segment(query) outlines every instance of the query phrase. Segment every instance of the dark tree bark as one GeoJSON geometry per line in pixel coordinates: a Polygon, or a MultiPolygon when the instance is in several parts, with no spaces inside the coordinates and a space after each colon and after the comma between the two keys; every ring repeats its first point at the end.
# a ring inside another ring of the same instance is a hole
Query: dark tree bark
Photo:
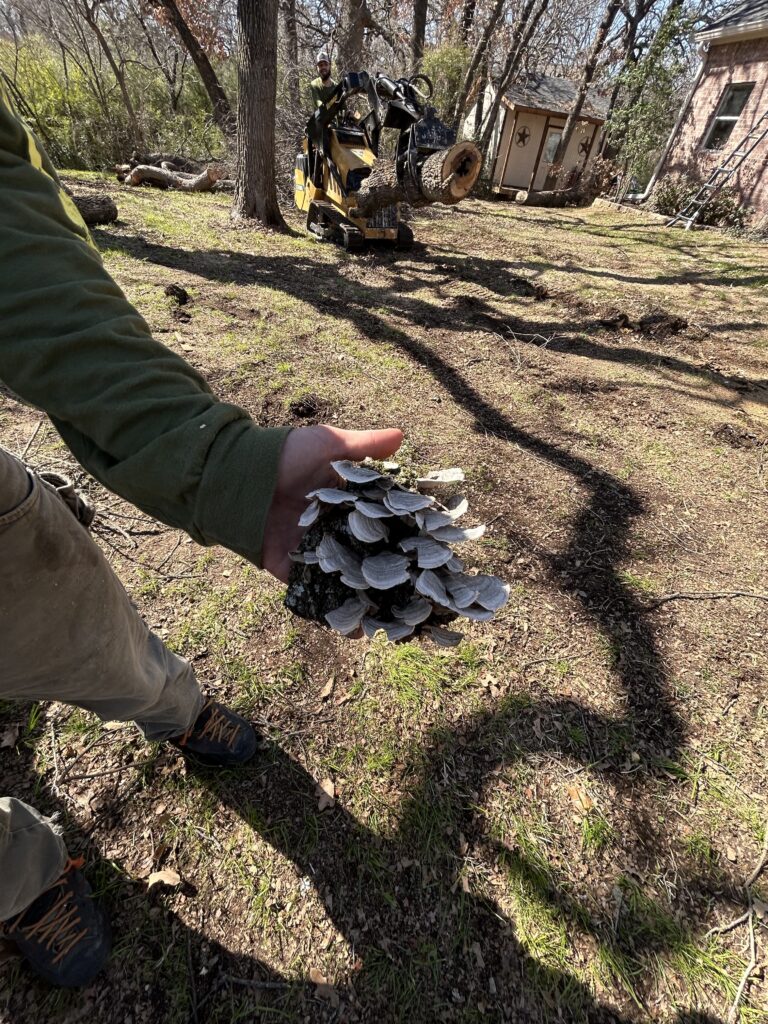
{"type": "Polygon", "coordinates": [[[549,6],[550,0],[540,0],[538,8],[533,12],[538,0],[527,0],[514,30],[509,53],[497,85],[487,121],[480,140],[480,147],[484,161],[486,160],[495,123],[497,119],[503,96],[517,73],[523,56],[541,18],[549,6]]]}
{"type": "Polygon", "coordinates": [[[236,125],[229,102],[207,55],[187,23],[174,0],[148,0],[152,7],[157,10],[164,10],[170,22],[178,34],[181,41],[189,53],[211,102],[214,120],[227,139],[234,137],[236,125]]]}
{"type": "Polygon", "coordinates": [[[342,28],[339,39],[339,57],[342,73],[363,69],[365,32],[368,30],[382,37],[392,49],[396,49],[396,40],[388,30],[374,18],[365,0],[344,0],[342,24],[342,28]]]}
{"type": "Polygon", "coordinates": [[[478,86],[478,95],[475,113],[473,132],[475,138],[479,137],[482,129],[486,98],[486,94],[489,76],[489,71],[487,59],[482,64],[478,86]]]}
{"type": "MultiPolygon", "coordinates": [[[[503,11],[506,0],[495,0],[494,6],[481,36],[476,45],[471,58],[459,93],[455,104],[452,119],[453,125],[457,130],[464,112],[467,101],[475,81],[478,70],[486,55],[490,41],[503,11]]],[[[466,14],[467,7],[465,3],[464,14],[466,14]]],[[[471,12],[474,18],[474,5],[471,12]]]]}
{"type": "Polygon", "coordinates": [[[283,0],[282,7],[286,41],[286,54],[288,63],[287,74],[287,80],[289,96],[292,108],[297,111],[300,106],[300,88],[298,58],[298,39],[296,21],[296,0],[283,0]]]}
{"type": "Polygon", "coordinates": [[[116,221],[118,216],[117,206],[109,196],[79,196],[70,194],[86,225],[92,226],[116,221]]]}
{"type": "Polygon", "coordinates": [[[562,163],[577,123],[580,117],[590,84],[593,80],[599,57],[608,34],[617,14],[621,8],[623,0],[609,0],[603,19],[599,26],[583,72],[576,99],[567,119],[545,183],[545,189],[554,188],[562,175],[562,163]]]}
{"type": "Polygon", "coordinates": [[[414,0],[413,7],[412,61],[412,69],[414,73],[419,72],[424,52],[427,12],[427,4],[428,0],[414,0]]]}
{"type": "Polygon", "coordinates": [[[477,0],[464,0],[462,9],[460,30],[462,42],[467,45],[473,27],[477,4],[477,0]]]}
{"type": "Polygon", "coordinates": [[[274,155],[275,147],[275,109],[276,101],[278,0],[237,0],[238,33],[238,86],[237,181],[232,211],[233,218],[256,218],[269,227],[285,228],[277,197],[274,155]]]}

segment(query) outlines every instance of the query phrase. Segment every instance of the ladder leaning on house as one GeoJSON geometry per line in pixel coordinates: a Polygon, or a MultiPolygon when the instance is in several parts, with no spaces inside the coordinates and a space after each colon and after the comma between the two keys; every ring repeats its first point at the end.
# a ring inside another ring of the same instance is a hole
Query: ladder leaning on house
{"type": "Polygon", "coordinates": [[[768,109],[766,109],[749,131],[723,161],[684,208],[668,221],[666,226],[671,227],[678,223],[684,224],[686,229],[690,229],[695,223],[702,212],[711,201],[731,179],[735,173],[761,141],[768,136],[768,109]]]}

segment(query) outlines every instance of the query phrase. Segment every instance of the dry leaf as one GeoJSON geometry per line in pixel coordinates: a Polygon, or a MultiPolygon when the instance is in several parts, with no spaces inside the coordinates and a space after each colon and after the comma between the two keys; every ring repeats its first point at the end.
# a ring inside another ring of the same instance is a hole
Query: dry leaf
{"type": "Polygon", "coordinates": [[[333,1008],[338,1008],[340,1003],[339,996],[334,987],[327,982],[327,978],[316,968],[311,968],[309,974],[310,979],[316,986],[315,994],[320,998],[329,1002],[333,1008]]]}
{"type": "Polygon", "coordinates": [[[594,803],[586,791],[578,785],[572,784],[567,787],[567,791],[575,807],[582,811],[588,811],[594,807],[594,803]]]}
{"type": "Polygon", "coordinates": [[[333,690],[335,681],[335,676],[332,675],[323,689],[320,693],[320,699],[323,700],[327,699],[331,694],[333,690]]]}
{"type": "Polygon", "coordinates": [[[726,846],[726,856],[728,860],[732,862],[736,862],[738,858],[736,850],[730,846],[726,846]]]}
{"type": "Polygon", "coordinates": [[[111,731],[116,731],[125,728],[128,723],[121,721],[107,721],[102,723],[102,727],[106,730],[111,731]]]}
{"type": "Polygon", "coordinates": [[[175,887],[181,884],[181,878],[178,873],[170,869],[166,869],[149,874],[147,882],[148,889],[158,884],[162,884],[175,887]]]}
{"type": "Polygon", "coordinates": [[[478,968],[482,971],[485,967],[484,960],[479,942],[476,941],[472,943],[470,948],[475,957],[478,968]]]}
{"type": "Polygon", "coordinates": [[[19,725],[9,725],[0,734],[0,748],[11,748],[15,747],[19,734],[19,725]]]}
{"type": "Polygon", "coordinates": [[[335,807],[335,786],[331,778],[322,779],[317,788],[318,800],[318,809],[321,811],[335,807]]]}

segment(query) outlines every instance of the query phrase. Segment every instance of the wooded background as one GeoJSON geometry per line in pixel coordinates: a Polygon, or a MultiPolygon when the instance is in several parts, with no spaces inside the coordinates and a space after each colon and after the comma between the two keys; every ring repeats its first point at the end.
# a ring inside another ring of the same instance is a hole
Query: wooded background
{"type": "Polygon", "coordinates": [[[276,76],[275,143],[278,189],[288,191],[293,158],[309,109],[306,92],[320,48],[331,52],[335,78],[346,69],[383,71],[398,77],[421,69],[435,81],[438,112],[449,121],[459,123],[489,78],[507,85],[530,72],[569,77],[585,88],[592,81],[611,97],[610,152],[631,176],[646,178],[680,107],[697,62],[692,32],[729,5],[723,0],[475,0],[264,0],[101,0],[0,0],[0,75],[60,167],[87,169],[108,167],[136,150],[185,154],[200,159],[225,159],[234,149],[238,104],[238,21],[253,33],[246,51],[254,88],[276,76]]]}

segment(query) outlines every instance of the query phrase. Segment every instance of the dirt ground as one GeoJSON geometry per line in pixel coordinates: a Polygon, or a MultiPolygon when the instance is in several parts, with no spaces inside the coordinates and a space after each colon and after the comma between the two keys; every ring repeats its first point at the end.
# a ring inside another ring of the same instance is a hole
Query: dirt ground
{"type": "Polygon", "coordinates": [[[326,421],[350,427],[400,425],[407,434],[400,461],[418,469],[463,466],[473,518],[490,524],[485,538],[464,548],[467,563],[510,581],[512,598],[496,623],[473,625],[460,649],[445,654],[427,643],[350,642],[287,615],[279,586],[232,553],[198,546],[103,491],[77,468],[41,413],[0,397],[0,440],[36,467],[68,469],[99,506],[96,536],[152,629],[193,662],[204,686],[251,718],[265,737],[256,761],[242,772],[198,772],[125,726],[55,704],[0,706],[1,789],[59,816],[71,853],[87,855],[89,879],[111,910],[115,951],[106,974],[86,992],[58,992],[34,981],[13,957],[0,966],[0,1021],[147,1024],[260,1021],[426,1024],[433,1022],[726,1022],[730,1013],[746,1024],[768,1021],[768,873],[745,885],[766,852],[768,397],[768,247],[715,232],[682,232],[596,210],[546,211],[480,201],[420,213],[412,222],[418,244],[408,253],[378,250],[354,257],[305,237],[296,218],[289,236],[231,226],[226,197],[129,190],[91,179],[118,199],[120,222],[94,234],[109,269],[164,343],[193,363],[220,394],[267,424],[326,421]],[[188,289],[192,302],[180,307],[163,290],[171,282],[188,289]],[[147,886],[158,869],[177,872],[179,884],[147,886]],[[333,786],[335,804],[320,811],[320,783],[333,786]],[[758,962],[740,993],[753,939],[758,962]],[[751,917],[730,930],[711,932],[752,910],[751,917]]]}

